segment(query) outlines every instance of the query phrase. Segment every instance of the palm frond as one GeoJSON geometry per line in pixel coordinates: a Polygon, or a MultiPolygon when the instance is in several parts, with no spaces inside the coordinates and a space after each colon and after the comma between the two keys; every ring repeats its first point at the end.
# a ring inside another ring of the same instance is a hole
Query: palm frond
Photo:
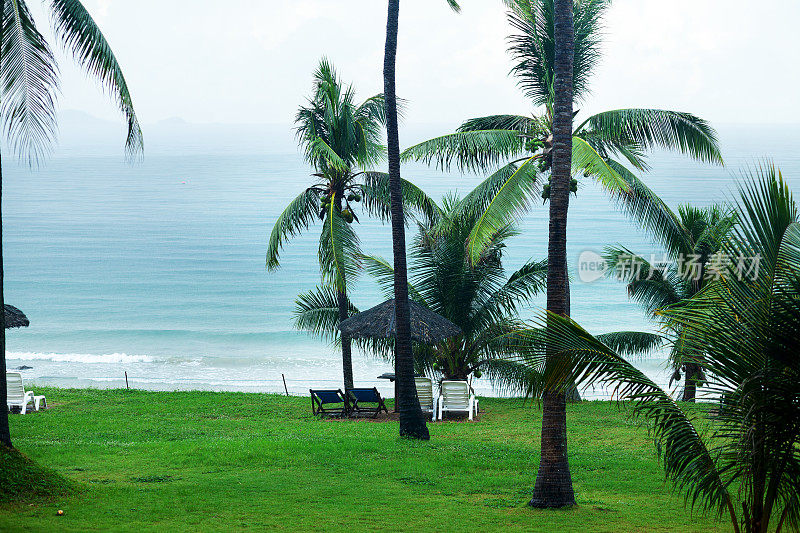
{"type": "Polygon", "coordinates": [[[540,136],[549,129],[547,121],[536,117],[531,117],[515,115],[493,115],[489,116],[469,119],[462,123],[457,132],[483,131],[492,130],[500,130],[515,131],[528,137],[536,137],[540,136]]]}
{"type": "Polygon", "coordinates": [[[2,19],[0,23],[0,81],[2,85],[2,112],[4,129],[14,152],[33,163],[46,154],[56,135],[56,121],[55,100],[58,87],[58,74],[56,61],[48,44],[37,28],[30,12],[22,0],[2,0],[2,19]]]}
{"type": "Polygon", "coordinates": [[[316,136],[309,139],[306,145],[306,156],[307,160],[315,162],[321,168],[329,168],[339,172],[348,172],[350,169],[348,164],[322,137],[316,136]]]}
{"type": "Polygon", "coordinates": [[[446,0],[447,3],[454,12],[458,13],[461,9],[457,1],[455,0],[446,0]]]}
{"type": "Polygon", "coordinates": [[[302,230],[307,229],[319,212],[319,194],[313,189],[307,189],[294,199],[277,219],[270,236],[268,247],[266,263],[268,269],[273,270],[279,266],[279,254],[287,239],[299,234],[302,230]]]}
{"type": "Polygon", "coordinates": [[[480,369],[491,382],[496,391],[501,395],[523,395],[527,397],[531,396],[530,391],[542,390],[542,376],[535,368],[512,359],[500,358],[491,358],[482,362],[480,369]]]}
{"type": "Polygon", "coordinates": [[[719,164],[723,163],[716,132],[707,122],[689,113],[656,109],[618,109],[597,114],[588,118],[584,124],[592,133],[601,136],[608,142],[624,146],[633,143],[645,150],[660,148],[679,151],[701,161],[719,164]]]}
{"type": "Polygon", "coordinates": [[[541,294],[546,290],[547,282],[547,260],[529,261],[510,276],[508,280],[495,291],[489,294],[484,298],[476,297],[473,307],[477,307],[471,318],[473,323],[490,325],[499,321],[503,321],[507,316],[516,316],[519,305],[529,302],[536,296],[541,294]]]}
{"type": "Polygon", "coordinates": [[[730,485],[743,487],[740,493],[743,505],[750,509],[764,508],[762,514],[744,518],[767,529],[773,509],[784,509],[796,516],[800,488],[788,473],[800,471],[800,456],[796,452],[800,434],[800,406],[796,401],[800,379],[800,272],[800,224],[797,207],[786,183],[772,164],[763,165],[740,188],[740,197],[736,206],[738,223],[720,251],[733,260],[722,270],[720,278],[710,282],[690,300],[662,312],[671,328],[678,332],[689,354],[703,354],[703,364],[709,375],[707,389],[720,399],[715,415],[716,439],[720,466],[730,485]],[[742,271],[740,261],[756,261],[757,268],[742,271]],[[772,487],[765,492],[758,488],[772,487]]]}
{"type": "Polygon", "coordinates": [[[532,157],[524,162],[518,169],[513,166],[506,166],[489,178],[465,199],[464,205],[473,208],[479,203],[488,202],[471,230],[467,243],[468,256],[472,264],[477,263],[492,235],[518,218],[528,209],[532,197],[538,191],[536,157],[532,157]]]}
{"type": "Polygon", "coordinates": [[[664,345],[666,340],[664,336],[647,332],[621,331],[597,335],[596,339],[618,354],[624,357],[637,356],[644,356],[649,354],[656,349],[664,345]]]}
{"type": "Polygon", "coordinates": [[[381,143],[386,111],[382,109],[383,95],[377,95],[356,106],[354,87],[344,85],[330,62],[323,57],[314,75],[313,95],[306,106],[301,106],[295,117],[296,134],[307,161],[323,174],[332,174],[331,180],[343,174],[349,174],[354,167],[369,168],[385,157],[385,148],[381,143]]]}
{"type": "Polygon", "coordinates": [[[676,265],[663,265],[653,264],[645,258],[636,254],[624,247],[606,247],[604,251],[604,258],[608,266],[607,275],[626,283],[629,296],[643,306],[648,313],[653,314],[660,310],[676,304],[690,296],[691,292],[687,289],[688,282],[676,274],[676,265]]]}
{"type": "MultiPolygon", "coordinates": [[[[389,221],[391,217],[391,204],[388,174],[380,172],[365,172],[364,177],[364,182],[362,186],[364,206],[368,212],[384,221],[389,221]]],[[[417,214],[422,215],[429,223],[434,224],[440,217],[441,211],[436,202],[418,187],[409,181],[401,178],[401,190],[403,198],[404,212],[405,216],[417,214]]]]}
{"type": "Polygon", "coordinates": [[[631,190],[629,185],[617,172],[602,155],[597,152],[587,141],[578,136],[573,136],[572,159],[573,172],[596,179],[602,186],[612,193],[619,195],[630,194],[631,190]]]}
{"type": "MultiPolygon", "coordinates": [[[[385,297],[389,299],[394,297],[394,267],[386,260],[378,256],[366,255],[361,255],[360,259],[363,263],[364,270],[374,278],[383,292],[385,297]]],[[[416,302],[424,305],[428,305],[423,297],[413,284],[409,283],[408,287],[409,293],[409,297],[416,302]]]]}
{"type": "Polygon", "coordinates": [[[609,157],[606,162],[628,185],[630,191],[619,194],[612,194],[622,211],[629,215],[649,233],[656,241],[664,246],[670,254],[676,256],[681,253],[689,253],[691,246],[687,241],[685,229],[678,217],[663,201],[659,196],[623,165],[609,157]]]}
{"type": "Polygon", "coordinates": [[[319,247],[319,261],[323,280],[335,286],[337,290],[346,293],[348,280],[354,279],[357,275],[359,270],[361,253],[359,240],[352,227],[342,216],[336,207],[336,202],[332,200],[327,211],[323,231],[320,236],[319,247]]]}
{"type": "Polygon", "coordinates": [[[484,171],[508,160],[521,156],[525,154],[525,139],[519,132],[512,130],[481,130],[479,131],[463,131],[438,137],[415,145],[405,150],[401,155],[402,161],[421,161],[447,171],[454,165],[460,170],[476,172],[484,171]]]}
{"type": "MultiPolygon", "coordinates": [[[[511,72],[519,79],[518,84],[533,101],[535,105],[545,105],[552,101],[553,91],[555,48],[553,0],[523,0],[510,3],[509,21],[516,33],[509,37],[509,51],[516,62],[511,72]]],[[[600,41],[603,15],[610,2],[609,0],[584,0],[574,2],[574,31],[573,90],[576,99],[582,99],[589,93],[589,77],[601,56],[600,41]]]]}
{"type": "Polygon", "coordinates": [[[524,265],[510,276],[507,282],[493,295],[492,300],[496,301],[505,309],[509,311],[515,310],[516,305],[527,302],[533,297],[543,293],[546,289],[547,285],[547,259],[530,261],[524,265]]]}
{"type": "MultiPolygon", "coordinates": [[[[385,102],[384,96],[382,93],[369,98],[356,109],[356,118],[364,122],[385,125],[386,121],[385,102]]],[[[400,106],[397,111],[400,113],[400,106]]]]}
{"type": "MultiPolygon", "coordinates": [[[[315,287],[312,291],[298,295],[295,301],[295,309],[293,315],[294,324],[296,329],[302,330],[327,340],[336,341],[341,336],[338,328],[339,320],[338,296],[335,288],[329,285],[315,287]]],[[[360,311],[348,300],[348,317],[356,314],[360,311]]]]}
{"type": "Polygon", "coordinates": [[[104,88],[110,91],[120,109],[126,118],[127,126],[126,149],[130,155],[135,155],[143,149],[143,135],[133,105],[131,94],[121,68],[109,44],[92,17],[79,0],[50,0],[51,13],[56,34],[63,43],[66,49],[72,52],[77,62],[92,76],[98,79],[104,88]]]}

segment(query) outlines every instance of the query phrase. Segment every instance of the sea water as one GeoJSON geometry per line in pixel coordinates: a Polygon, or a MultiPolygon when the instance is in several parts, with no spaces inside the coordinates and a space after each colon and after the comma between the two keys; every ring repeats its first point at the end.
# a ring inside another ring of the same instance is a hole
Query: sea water
{"type": "MultiPolygon", "coordinates": [[[[320,280],[317,255],[319,224],[289,242],[281,254],[281,269],[268,273],[264,256],[272,225],[288,203],[313,181],[310,169],[296,152],[276,153],[258,149],[220,150],[196,148],[148,151],[141,162],[126,163],[120,153],[93,153],[79,149],[60,151],[35,169],[4,157],[4,245],[6,302],[21,308],[30,319],[31,327],[8,332],[8,368],[22,368],[23,376],[37,384],[86,387],[125,387],[127,381],[131,387],[166,390],[196,389],[282,392],[301,393],[312,387],[340,387],[341,361],[337,347],[293,328],[292,316],[297,294],[312,289],[320,280]]],[[[659,248],[615,207],[603,190],[584,178],[570,205],[568,235],[573,317],[592,333],[626,330],[657,330],[641,309],[628,299],[624,285],[610,279],[584,284],[577,276],[577,257],[585,250],[601,252],[605,245],[621,244],[646,255],[659,248]]],[[[735,197],[737,177],[746,166],[756,166],[763,157],[773,157],[794,190],[800,190],[800,126],[729,126],[720,128],[726,167],[702,165],[673,154],[654,154],[651,171],[642,177],[672,208],[687,201],[699,206],[735,197]]],[[[547,241],[547,206],[534,199],[529,213],[518,223],[521,234],[509,241],[504,261],[509,274],[529,259],[545,258],[547,241]]],[[[465,194],[481,181],[480,176],[443,172],[420,165],[408,165],[402,174],[439,201],[449,190],[465,194]]],[[[362,214],[357,230],[364,251],[391,259],[391,228],[362,214]]],[[[384,360],[356,352],[353,362],[356,383],[392,393],[391,385],[375,378],[392,367],[384,360]]],[[[363,310],[383,301],[384,295],[366,273],[350,287],[352,300],[363,310]]],[[[663,351],[634,362],[663,385],[669,380],[663,351]]],[[[530,318],[545,304],[543,296],[522,312],[530,318]]],[[[479,394],[494,394],[486,379],[475,381],[479,394]]],[[[604,392],[588,390],[587,397],[602,396],[604,392]]]]}

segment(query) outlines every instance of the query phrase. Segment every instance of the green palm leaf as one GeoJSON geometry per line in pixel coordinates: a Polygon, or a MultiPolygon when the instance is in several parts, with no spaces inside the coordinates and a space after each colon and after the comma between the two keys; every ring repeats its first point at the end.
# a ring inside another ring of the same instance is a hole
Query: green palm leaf
{"type": "Polygon", "coordinates": [[[487,244],[495,233],[519,217],[527,210],[531,197],[538,191],[536,157],[527,160],[518,168],[512,165],[505,166],[486,180],[464,200],[463,205],[472,208],[489,200],[471,231],[467,243],[468,255],[471,263],[475,264],[480,258],[487,244]]]}
{"type": "MultiPolygon", "coordinates": [[[[298,295],[293,316],[294,324],[297,329],[309,332],[324,339],[336,341],[341,335],[338,328],[339,322],[338,296],[335,289],[330,286],[317,286],[314,290],[298,295]]],[[[348,316],[353,316],[360,311],[348,300],[348,316]]]]}
{"type": "Polygon", "coordinates": [[[274,226],[269,239],[266,262],[268,269],[273,270],[279,266],[279,254],[287,239],[297,235],[303,230],[307,229],[319,212],[319,193],[313,189],[307,189],[295,198],[287,207],[279,217],[274,226]]]}
{"type": "Polygon", "coordinates": [[[589,117],[576,131],[581,132],[585,126],[594,134],[602,136],[608,142],[624,146],[633,144],[647,150],[658,148],[677,150],[700,161],[723,164],[715,130],[705,121],[689,113],[655,109],[620,109],[601,113],[589,117]]]}
{"type": "Polygon", "coordinates": [[[638,302],[651,314],[682,301],[687,295],[687,281],[677,275],[674,264],[665,269],[663,265],[653,265],[646,259],[623,247],[605,247],[604,258],[610,267],[607,271],[608,275],[627,283],[628,294],[633,300],[638,302]]]}
{"type": "Polygon", "coordinates": [[[0,23],[0,58],[0,79],[2,83],[2,113],[5,131],[15,152],[33,162],[46,153],[55,138],[56,128],[55,96],[58,88],[56,61],[49,46],[37,29],[28,8],[22,0],[2,0],[2,19],[0,23]]]}
{"type": "Polygon", "coordinates": [[[112,93],[120,109],[126,117],[127,129],[126,148],[131,155],[143,150],[143,138],[138,119],[134,110],[131,95],[121,68],[109,44],[91,16],[79,0],[49,0],[56,34],[62,41],[67,49],[73,52],[75,59],[91,75],[99,79],[102,85],[112,93]]]}
{"type": "Polygon", "coordinates": [[[480,117],[466,120],[458,129],[457,132],[483,131],[490,130],[506,130],[515,131],[530,137],[540,136],[549,129],[548,124],[543,120],[539,118],[516,115],[490,115],[492,116],[480,117]]]}
{"type": "MultiPolygon", "coordinates": [[[[555,50],[553,0],[517,0],[509,2],[511,9],[508,16],[510,24],[517,32],[509,38],[510,44],[509,51],[516,62],[511,72],[519,79],[518,83],[535,105],[546,105],[552,101],[555,50]]],[[[574,31],[573,88],[575,98],[580,99],[588,94],[590,76],[600,57],[600,38],[603,14],[610,4],[610,0],[584,0],[574,2],[574,31]]]]}
{"type": "Polygon", "coordinates": [[[572,161],[573,171],[595,179],[609,191],[615,194],[630,194],[631,190],[630,186],[598,151],[585,140],[578,136],[573,136],[572,161]]]}
{"type": "Polygon", "coordinates": [[[543,293],[546,289],[547,283],[547,260],[529,261],[510,276],[506,282],[484,300],[476,297],[476,302],[473,306],[478,307],[470,319],[477,324],[491,324],[501,320],[506,316],[516,314],[519,305],[529,302],[536,296],[543,293]]]}
{"type": "Polygon", "coordinates": [[[306,155],[307,159],[315,161],[323,168],[326,167],[341,172],[349,172],[349,165],[322,137],[316,136],[308,140],[306,147],[306,155]]]}
{"type": "MultiPolygon", "coordinates": [[[[379,256],[365,255],[361,255],[360,258],[363,262],[364,270],[368,272],[376,281],[387,299],[394,297],[394,268],[389,262],[379,256]]],[[[427,306],[425,298],[416,288],[411,282],[408,286],[409,292],[409,297],[416,302],[427,306]]]]}
{"type": "Polygon", "coordinates": [[[361,255],[358,238],[351,226],[344,219],[336,207],[336,202],[332,201],[327,211],[323,231],[320,238],[319,251],[319,260],[323,278],[328,283],[332,284],[335,288],[343,293],[347,293],[347,280],[356,278],[359,268],[359,259],[361,255]]]}
{"type": "MultiPolygon", "coordinates": [[[[387,173],[377,172],[364,172],[364,183],[361,188],[363,195],[364,207],[371,215],[376,216],[384,221],[389,221],[391,217],[391,207],[389,183],[389,177],[387,173]]],[[[441,212],[436,202],[418,187],[409,181],[401,178],[401,189],[405,215],[411,215],[417,213],[423,215],[429,222],[434,223],[439,219],[441,212]]]]}
{"type": "Polygon", "coordinates": [[[652,351],[662,346],[666,340],[662,335],[646,332],[624,331],[596,335],[596,339],[601,342],[615,352],[625,357],[634,356],[642,356],[650,354],[652,351]]]}
{"type": "Polygon", "coordinates": [[[403,161],[413,160],[435,165],[443,170],[449,170],[453,164],[460,170],[477,172],[525,154],[525,139],[515,130],[482,130],[480,131],[464,131],[446,135],[422,142],[405,150],[401,155],[403,161]]]}
{"type": "Polygon", "coordinates": [[[609,157],[606,162],[628,185],[630,193],[617,194],[613,195],[620,207],[654,237],[656,241],[665,246],[668,252],[675,256],[681,253],[688,253],[688,246],[685,229],[676,215],[661,199],[634,174],[621,164],[609,157]]]}
{"type": "Polygon", "coordinates": [[[718,279],[710,283],[690,301],[663,311],[672,328],[680,331],[688,353],[704,353],[703,363],[709,374],[709,390],[720,399],[715,415],[716,439],[720,467],[731,485],[741,485],[742,505],[757,515],[744,517],[750,531],[754,522],[766,531],[773,514],[784,515],[790,528],[796,528],[800,490],[796,482],[796,473],[800,471],[800,457],[797,453],[797,444],[800,439],[800,425],[787,421],[800,420],[800,408],[796,401],[800,379],[800,259],[800,224],[796,205],[785,181],[772,165],[764,165],[741,187],[737,210],[738,224],[721,251],[734,260],[718,279]],[[738,260],[750,261],[757,258],[759,267],[746,273],[739,270],[738,260]]]}

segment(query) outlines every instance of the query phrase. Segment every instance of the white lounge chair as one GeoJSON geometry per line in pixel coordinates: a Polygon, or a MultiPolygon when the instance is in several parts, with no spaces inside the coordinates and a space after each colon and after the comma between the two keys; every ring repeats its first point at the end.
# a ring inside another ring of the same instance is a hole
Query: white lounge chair
{"type": "Polygon", "coordinates": [[[436,421],[436,412],[434,402],[432,380],[426,377],[415,377],[417,393],[422,411],[430,413],[433,421],[436,421]]]}
{"type": "Polygon", "coordinates": [[[444,412],[464,412],[468,413],[469,420],[473,420],[478,411],[478,402],[471,390],[469,384],[465,381],[446,381],[441,381],[440,394],[437,403],[438,418],[441,420],[444,412]]]}
{"type": "Polygon", "coordinates": [[[20,407],[22,415],[26,414],[28,404],[33,402],[35,411],[39,411],[43,401],[45,408],[47,404],[45,396],[35,396],[32,391],[25,391],[21,373],[10,372],[6,372],[7,390],[7,405],[8,409],[15,407],[20,407]]]}

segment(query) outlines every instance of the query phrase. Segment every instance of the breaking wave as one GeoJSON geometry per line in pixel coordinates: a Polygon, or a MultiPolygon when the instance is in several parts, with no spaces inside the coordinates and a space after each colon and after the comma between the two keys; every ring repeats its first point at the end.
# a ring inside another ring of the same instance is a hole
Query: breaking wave
{"type": "Polygon", "coordinates": [[[144,355],[129,355],[124,353],[98,354],[60,353],[13,352],[7,352],[7,359],[18,361],[43,361],[66,362],[97,364],[145,363],[153,362],[155,358],[144,355]]]}

